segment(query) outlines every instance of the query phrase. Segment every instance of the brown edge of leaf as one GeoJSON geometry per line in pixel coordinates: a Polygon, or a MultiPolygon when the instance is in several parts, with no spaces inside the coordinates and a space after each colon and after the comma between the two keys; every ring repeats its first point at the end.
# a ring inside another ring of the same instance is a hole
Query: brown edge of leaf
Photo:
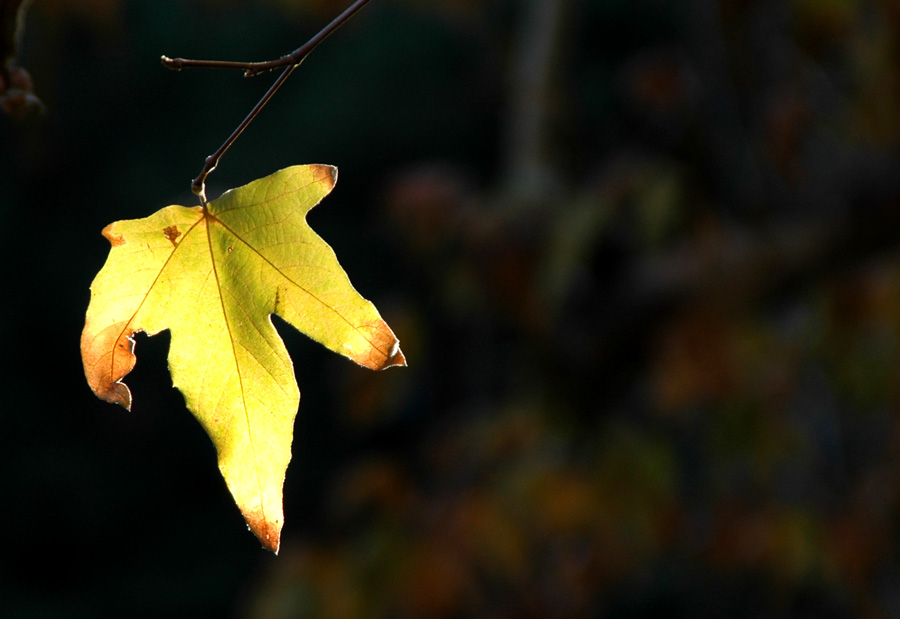
{"type": "Polygon", "coordinates": [[[137,359],[133,353],[134,343],[131,337],[135,330],[126,327],[124,322],[113,324],[97,332],[93,330],[90,322],[86,322],[81,341],[81,349],[85,375],[90,387],[97,397],[105,401],[119,405],[131,411],[131,394],[129,388],[120,380],[134,368],[137,359]]]}
{"type": "MultiPolygon", "coordinates": [[[[81,351],[85,374],[88,383],[95,395],[104,401],[120,405],[126,409],[131,410],[132,397],[129,388],[120,380],[126,375],[131,372],[135,365],[134,344],[132,337],[135,331],[122,321],[97,330],[89,319],[86,320],[81,339],[81,351]]],[[[112,233],[113,223],[102,229],[102,234],[110,243],[113,248],[125,244],[124,236],[112,233]]]]}
{"type": "Polygon", "coordinates": [[[103,228],[101,233],[110,243],[112,247],[120,246],[124,244],[125,240],[123,236],[112,233],[112,227],[116,224],[110,224],[103,228]]]}
{"type": "Polygon", "coordinates": [[[264,515],[261,510],[242,511],[249,529],[263,545],[263,547],[277,555],[280,547],[280,540],[282,525],[280,521],[272,521],[265,519],[264,515]]]}
{"type": "Polygon", "coordinates": [[[349,356],[352,360],[364,367],[377,371],[396,366],[406,367],[406,359],[399,346],[399,340],[384,320],[380,319],[365,330],[368,334],[371,346],[364,354],[349,356]]]}
{"type": "Polygon", "coordinates": [[[383,370],[395,366],[406,367],[407,365],[406,359],[399,346],[399,340],[395,339],[394,343],[384,362],[377,367],[372,368],[378,370],[383,370]]]}
{"type": "Polygon", "coordinates": [[[334,166],[323,164],[311,164],[310,167],[318,181],[326,183],[328,186],[328,193],[332,190],[337,181],[338,173],[338,168],[334,166]]]}

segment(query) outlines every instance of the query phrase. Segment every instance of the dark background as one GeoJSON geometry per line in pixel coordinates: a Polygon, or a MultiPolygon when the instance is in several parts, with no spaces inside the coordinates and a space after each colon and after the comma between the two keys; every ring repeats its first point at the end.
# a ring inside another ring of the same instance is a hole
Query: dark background
{"type": "Polygon", "coordinates": [[[401,340],[410,367],[372,374],[279,325],[295,364],[302,396],[285,488],[285,528],[279,557],[261,550],[224,488],[210,442],[185,408],[166,371],[167,334],[137,340],[133,413],[96,400],[83,378],[77,344],[92,280],[109,250],[99,231],[113,220],[143,217],[168,204],[194,204],[189,181],[272,81],[224,71],[165,71],[160,55],[264,61],[291,51],[344,8],[333,0],[36,0],[29,9],[19,61],[30,71],[46,111],[17,121],[0,117],[0,351],[0,613],[5,617],[705,617],[887,617],[900,615],[900,389],[900,4],[893,0],[521,0],[375,0],[312,55],[228,154],[210,180],[210,197],[292,164],[319,162],[340,166],[337,189],[310,216],[310,223],[333,247],[357,288],[375,303],[401,340]]]}

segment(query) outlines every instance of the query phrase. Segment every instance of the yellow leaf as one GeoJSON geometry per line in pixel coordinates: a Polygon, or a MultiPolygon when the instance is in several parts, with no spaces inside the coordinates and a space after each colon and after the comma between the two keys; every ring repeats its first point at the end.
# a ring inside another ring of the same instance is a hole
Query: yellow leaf
{"type": "Polygon", "coordinates": [[[285,471],[289,461],[293,424],[300,398],[289,355],[270,320],[275,313],[316,341],[366,367],[376,370],[406,363],[395,336],[373,305],[354,289],[331,248],[306,224],[306,214],[333,189],[337,168],[321,165],[293,166],[225,194],[205,207],[169,206],[144,219],[115,222],[102,230],[112,247],[106,263],[94,280],[81,343],[86,378],[98,397],[130,409],[131,393],[121,379],[135,367],[133,333],[144,331],[151,335],[170,328],[169,365],[174,385],[183,393],[188,407],[213,440],[224,479],[250,527],[267,549],[277,552],[283,520],[282,490],[285,471]]]}

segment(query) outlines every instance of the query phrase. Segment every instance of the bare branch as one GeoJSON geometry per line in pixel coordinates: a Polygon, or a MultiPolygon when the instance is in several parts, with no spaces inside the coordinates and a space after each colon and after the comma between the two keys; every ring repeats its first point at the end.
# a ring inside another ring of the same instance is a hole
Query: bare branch
{"type": "Polygon", "coordinates": [[[221,158],[249,125],[292,73],[318,45],[370,1],[368,0],[357,0],[308,41],[291,53],[275,61],[246,63],[225,61],[192,60],[162,56],[163,65],[173,70],[181,70],[187,68],[215,68],[240,69],[244,71],[245,77],[249,77],[280,68],[284,68],[281,74],[235,130],[215,152],[206,158],[201,171],[192,182],[191,191],[200,198],[201,205],[205,207],[207,203],[206,190],[206,180],[210,173],[215,170],[221,158]]]}
{"type": "Polygon", "coordinates": [[[246,62],[203,60],[195,60],[162,56],[162,64],[170,69],[178,71],[189,68],[237,69],[244,70],[244,77],[253,77],[260,74],[289,66],[297,66],[326,38],[369,2],[369,0],[357,0],[318,33],[303,45],[292,52],[276,60],[260,62],[246,62]]]}

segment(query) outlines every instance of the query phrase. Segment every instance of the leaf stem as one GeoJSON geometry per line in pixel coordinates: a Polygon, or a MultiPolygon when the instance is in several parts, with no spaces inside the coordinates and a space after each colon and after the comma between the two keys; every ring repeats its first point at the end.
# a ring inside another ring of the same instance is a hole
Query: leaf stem
{"type": "Polygon", "coordinates": [[[215,152],[206,158],[203,167],[191,185],[192,192],[200,198],[201,205],[205,208],[207,203],[206,192],[206,180],[210,173],[215,170],[221,158],[265,106],[292,73],[318,45],[369,2],[369,0],[357,0],[300,47],[289,54],[275,60],[263,62],[243,62],[196,60],[162,57],[163,65],[173,70],[179,70],[187,68],[211,68],[242,69],[245,77],[251,77],[280,68],[284,68],[280,75],[235,130],[215,152]]]}
{"type": "Polygon", "coordinates": [[[217,150],[206,158],[203,167],[197,177],[192,180],[191,191],[200,198],[201,204],[205,209],[207,203],[206,192],[206,180],[210,173],[215,170],[221,158],[254,119],[295,69],[297,65],[293,64],[286,67],[282,73],[233,132],[217,150]]]}

